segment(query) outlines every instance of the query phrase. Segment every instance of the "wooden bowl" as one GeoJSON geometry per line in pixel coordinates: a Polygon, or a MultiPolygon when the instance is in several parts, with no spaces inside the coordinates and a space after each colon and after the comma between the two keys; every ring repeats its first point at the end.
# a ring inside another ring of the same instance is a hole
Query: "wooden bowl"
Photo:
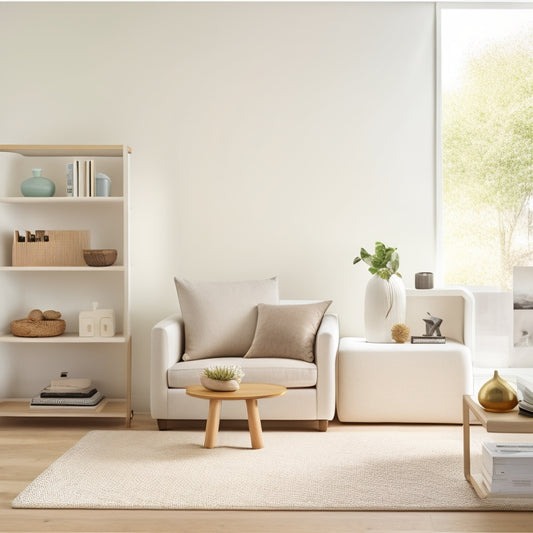
{"type": "Polygon", "coordinates": [[[42,320],[36,321],[27,319],[18,320],[12,321],[10,325],[12,334],[21,337],[49,337],[61,335],[65,332],[66,327],[66,323],[63,319],[49,320],[42,320]]]}
{"type": "Polygon", "coordinates": [[[84,249],[83,252],[85,262],[89,266],[97,267],[101,267],[110,266],[114,264],[117,258],[117,249],[84,249]]]}

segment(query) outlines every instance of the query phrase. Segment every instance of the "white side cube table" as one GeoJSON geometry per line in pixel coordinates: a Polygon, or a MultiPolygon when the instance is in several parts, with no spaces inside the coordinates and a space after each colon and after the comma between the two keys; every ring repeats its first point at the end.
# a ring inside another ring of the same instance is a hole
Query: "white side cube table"
{"type": "Polygon", "coordinates": [[[451,340],[444,344],[389,344],[367,343],[364,338],[341,338],[337,360],[337,417],[342,422],[443,423],[462,423],[462,397],[473,393],[471,351],[464,345],[451,340]]]}
{"type": "Polygon", "coordinates": [[[474,347],[474,300],[470,293],[462,289],[436,289],[432,290],[408,290],[406,322],[411,330],[411,335],[421,335],[425,332],[423,319],[427,312],[444,319],[440,330],[446,338],[446,344],[426,344],[368,343],[364,338],[346,337],[341,339],[337,359],[337,416],[341,422],[441,423],[462,423],[462,395],[471,395],[473,390],[472,363],[472,351],[474,347]]]}

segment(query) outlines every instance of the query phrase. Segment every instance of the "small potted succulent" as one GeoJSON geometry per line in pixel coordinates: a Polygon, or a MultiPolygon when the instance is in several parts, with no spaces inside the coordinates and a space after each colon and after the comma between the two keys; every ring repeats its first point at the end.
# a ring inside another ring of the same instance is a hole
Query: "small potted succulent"
{"type": "Polygon", "coordinates": [[[200,383],[207,389],[217,391],[234,391],[240,389],[240,383],[245,374],[239,365],[226,365],[224,366],[211,366],[202,370],[200,377],[200,383]]]}

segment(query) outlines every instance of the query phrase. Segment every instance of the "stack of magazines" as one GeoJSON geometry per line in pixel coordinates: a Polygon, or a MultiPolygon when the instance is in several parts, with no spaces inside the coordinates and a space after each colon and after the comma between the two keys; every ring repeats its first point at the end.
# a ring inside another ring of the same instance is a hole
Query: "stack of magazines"
{"type": "Polygon", "coordinates": [[[520,398],[518,406],[519,406],[519,413],[526,416],[533,417],[533,383],[525,381],[523,378],[518,378],[517,382],[518,394],[519,398],[520,398]]]}
{"type": "Polygon", "coordinates": [[[533,444],[523,443],[508,443],[482,442],[482,472],[483,480],[492,495],[510,495],[531,497],[533,493],[533,444]]]}
{"type": "Polygon", "coordinates": [[[103,394],[94,387],[90,379],[84,378],[61,378],[53,381],[42,390],[39,395],[31,399],[31,407],[69,407],[92,408],[96,407],[104,398],[103,394]]]}

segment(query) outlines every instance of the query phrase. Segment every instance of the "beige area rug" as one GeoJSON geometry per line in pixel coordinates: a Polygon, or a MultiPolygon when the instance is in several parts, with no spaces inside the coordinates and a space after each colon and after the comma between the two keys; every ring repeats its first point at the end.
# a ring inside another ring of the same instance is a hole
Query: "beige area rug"
{"type": "Polygon", "coordinates": [[[348,510],[533,510],[533,499],[504,499],[480,500],[463,475],[461,427],[453,427],[445,432],[423,428],[410,431],[396,431],[392,428],[372,430],[287,432],[264,431],[264,449],[251,450],[247,431],[223,431],[219,433],[216,448],[208,450],[202,447],[204,434],[200,431],[91,431],[22,491],[12,503],[15,508],[207,509],[348,510]]]}

